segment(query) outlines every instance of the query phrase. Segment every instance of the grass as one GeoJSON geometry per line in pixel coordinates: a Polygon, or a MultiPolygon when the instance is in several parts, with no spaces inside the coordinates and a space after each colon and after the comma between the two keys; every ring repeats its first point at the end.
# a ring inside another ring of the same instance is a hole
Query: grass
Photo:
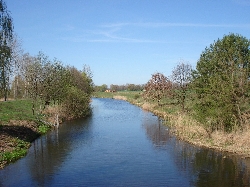
{"type": "Polygon", "coordinates": [[[7,122],[11,120],[35,120],[35,116],[33,116],[32,111],[32,102],[29,100],[14,100],[12,101],[0,102],[0,122],[7,122]]]}
{"type": "Polygon", "coordinates": [[[50,126],[43,124],[41,124],[40,126],[39,124],[38,131],[40,134],[44,134],[50,130],[52,128],[50,126]]]}
{"type": "Polygon", "coordinates": [[[4,101],[0,102],[0,168],[2,168],[6,165],[19,159],[26,155],[31,142],[37,138],[41,135],[46,133],[51,127],[40,122],[37,118],[43,118],[43,116],[33,115],[32,110],[32,102],[29,100],[12,100],[4,102],[4,101]]]}
{"type": "Polygon", "coordinates": [[[103,98],[113,98],[117,96],[123,96],[127,98],[125,99],[133,99],[137,98],[138,99],[142,93],[142,91],[120,91],[118,92],[96,92],[94,93],[94,97],[103,98]]]}
{"type": "Polygon", "coordinates": [[[27,154],[27,150],[29,147],[29,143],[22,140],[20,140],[16,138],[17,139],[14,139],[13,143],[15,146],[14,150],[13,151],[9,151],[1,153],[0,156],[0,162],[4,162],[4,161],[8,163],[14,162],[15,161],[22,157],[23,157],[27,154]]]}

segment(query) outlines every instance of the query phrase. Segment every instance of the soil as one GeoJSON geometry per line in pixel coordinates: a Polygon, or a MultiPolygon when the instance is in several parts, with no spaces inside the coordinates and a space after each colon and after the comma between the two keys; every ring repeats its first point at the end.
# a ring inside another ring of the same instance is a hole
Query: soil
{"type": "MultiPolygon", "coordinates": [[[[0,153],[9,152],[13,151],[16,147],[16,139],[22,140],[26,142],[30,143],[42,134],[38,133],[38,126],[35,122],[31,121],[17,121],[11,120],[10,122],[1,126],[0,127],[0,153]]],[[[3,161],[2,162],[0,157],[0,169],[4,167],[7,163],[3,161]]]]}

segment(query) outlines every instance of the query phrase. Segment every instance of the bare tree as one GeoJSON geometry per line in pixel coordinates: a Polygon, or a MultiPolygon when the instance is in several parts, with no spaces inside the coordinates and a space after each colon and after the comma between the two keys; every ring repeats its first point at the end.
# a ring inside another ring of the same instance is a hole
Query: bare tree
{"type": "Polygon", "coordinates": [[[32,100],[33,105],[32,108],[33,116],[35,113],[35,106],[38,98],[41,92],[41,84],[40,84],[42,80],[42,66],[40,62],[37,58],[33,57],[28,54],[27,53],[24,57],[24,62],[23,67],[25,78],[25,89],[26,87],[28,98],[29,96],[32,100]]]}
{"type": "Polygon", "coordinates": [[[21,94],[21,90],[20,90],[22,86],[20,86],[20,80],[22,81],[21,71],[21,67],[23,58],[23,49],[21,48],[21,44],[20,40],[17,35],[14,35],[13,37],[13,41],[11,42],[12,56],[11,60],[13,65],[13,73],[14,79],[12,82],[12,88],[13,96],[14,98],[21,97],[20,92],[21,94]]]}
{"type": "Polygon", "coordinates": [[[170,91],[172,87],[172,83],[168,80],[169,79],[162,74],[160,73],[154,73],[151,78],[147,83],[145,86],[145,90],[144,95],[145,98],[150,99],[157,100],[159,106],[162,98],[168,94],[169,94],[170,91]]]}
{"type": "Polygon", "coordinates": [[[192,66],[184,61],[182,59],[177,66],[172,72],[172,80],[175,86],[175,93],[174,95],[177,99],[179,104],[180,102],[182,109],[183,111],[185,107],[185,101],[187,96],[187,92],[188,84],[189,84],[191,80],[192,66]]]}

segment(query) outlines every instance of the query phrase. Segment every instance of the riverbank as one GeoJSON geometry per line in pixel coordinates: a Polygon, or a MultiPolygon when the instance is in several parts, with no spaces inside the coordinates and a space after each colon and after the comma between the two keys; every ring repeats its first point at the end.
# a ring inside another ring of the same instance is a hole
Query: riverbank
{"type": "Polygon", "coordinates": [[[32,113],[32,103],[27,100],[11,100],[13,101],[0,102],[0,169],[1,169],[8,164],[17,160],[21,158],[27,154],[27,151],[33,141],[48,131],[51,127],[38,121],[36,117],[32,113]]]}
{"type": "Polygon", "coordinates": [[[32,101],[27,99],[25,100],[16,100],[0,101],[0,169],[8,164],[13,162],[23,157],[27,154],[28,149],[33,141],[50,130],[52,128],[58,128],[59,124],[63,121],[79,118],[85,117],[91,114],[90,102],[89,97],[79,92],[80,96],[78,97],[74,91],[72,99],[73,101],[77,100],[77,104],[68,99],[67,102],[62,105],[53,104],[43,107],[42,103],[37,102],[35,110],[36,112],[34,116],[32,110],[33,106],[32,101]]]}
{"type": "Polygon", "coordinates": [[[250,128],[248,127],[241,128],[245,130],[235,129],[229,133],[222,131],[215,131],[210,134],[208,134],[204,127],[196,121],[186,112],[180,112],[181,110],[178,106],[174,105],[163,105],[159,106],[157,103],[146,101],[141,96],[142,92],[117,92],[115,93],[96,93],[95,96],[98,97],[107,97],[109,98],[125,100],[131,103],[140,107],[145,110],[150,111],[164,120],[167,126],[171,127],[171,132],[175,134],[178,138],[195,145],[212,149],[223,151],[242,156],[243,158],[250,157],[250,128]]]}

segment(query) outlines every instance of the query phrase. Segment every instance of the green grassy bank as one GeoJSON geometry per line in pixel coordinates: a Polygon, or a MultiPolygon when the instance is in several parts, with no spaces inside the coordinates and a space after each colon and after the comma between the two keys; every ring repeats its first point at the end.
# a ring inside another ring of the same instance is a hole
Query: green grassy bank
{"type": "Polygon", "coordinates": [[[40,136],[48,131],[51,127],[42,123],[38,121],[38,116],[34,116],[32,113],[32,105],[31,101],[27,100],[15,100],[11,101],[4,102],[0,101],[0,168],[2,168],[6,165],[17,160],[18,159],[26,155],[27,151],[30,146],[32,141],[33,141],[40,136]]]}
{"type": "Polygon", "coordinates": [[[109,93],[100,92],[96,92],[93,97],[104,98],[110,98],[126,100],[127,101],[142,108],[143,109],[151,112],[165,120],[165,125],[169,126],[171,130],[178,138],[188,142],[195,145],[209,148],[221,151],[225,151],[233,154],[237,154],[243,157],[250,157],[250,128],[244,126],[244,130],[240,129],[233,129],[230,133],[220,130],[216,130],[209,134],[208,133],[202,124],[198,123],[192,116],[192,101],[186,100],[186,110],[182,111],[180,106],[176,104],[176,101],[164,100],[161,101],[160,106],[157,102],[146,100],[142,97],[143,92],[134,92],[125,91],[121,92],[109,93]]]}

